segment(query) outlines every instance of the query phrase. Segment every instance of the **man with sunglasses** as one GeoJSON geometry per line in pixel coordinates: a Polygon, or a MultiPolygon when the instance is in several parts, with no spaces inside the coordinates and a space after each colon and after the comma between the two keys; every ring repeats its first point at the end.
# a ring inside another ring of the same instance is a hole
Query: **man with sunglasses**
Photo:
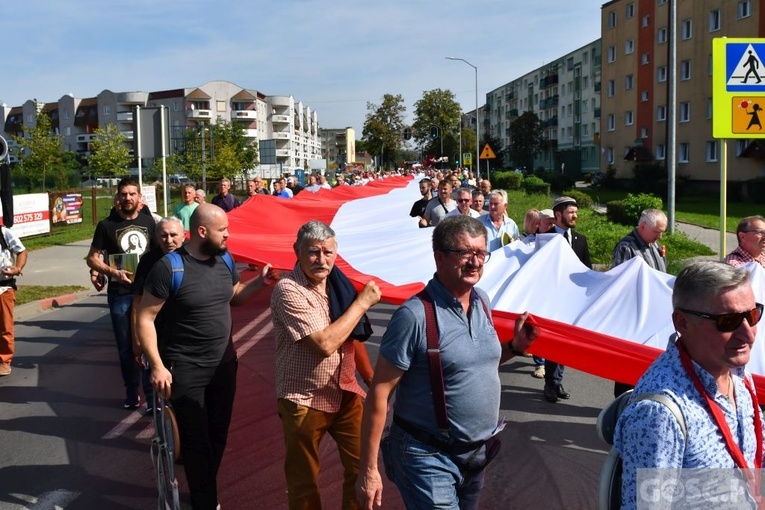
{"type": "MultiPolygon", "coordinates": [[[[756,326],[762,316],[763,305],[756,302],[746,270],[718,262],[702,261],[688,265],[679,273],[674,285],[672,319],[677,332],[672,336],[666,349],[639,380],[629,404],[617,422],[614,444],[623,459],[622,508],[647,507],[645,483],[638,486],[638,479],[656,478],[657,473],[640,471],[644,468],[678,469],[685,468],[730,469],[730,479],[724,480],[728,487],[740,475],[731,468],[761,468],[763,456],[761,414],[750,376],[745,370],[755,338],[756,326]],[[684,426],[668,405],[651,398],[641,399],[641,395],[663,395],[676,405],[683,418],[684,426]]],[[[746,502],[745,495],[723,494],[724,498],[739,497],[738,502],[746,502]]],[[[704,494],[707,486],[699,486],[695,492],[704,494]]],[[[674,501],[683,507],[692,501],[674,501]]]]}
{"type": "Polygon", "coordinates": [[[484,465],[465,467],[463,460],[474,452],[490,461],[489,449],[480,450],[503,429],[498,420],[501,388],[498,371],[500,363],[528,349],[537,335],[536,329],[526,322],[528,313],[521,315],[516,322],[513,340],[499,342],[490,314],[490,302],[486,292],[475,287],[491,254],[487,250],[487,233],[481,222],[466,215],[458,215],[441,221],[434,231],[432,241],[436,272],[422,293],[406,301],[394,314],[382,339],[374,377],[364,408],[361,436],[361,468],[355,491],[363,509],[382,506],[382,484],[378,466],[378,453],[385,423],[389,398],[396,389],[393,423],[382,450],[387,474],[398,487],[406,507],[410,509],[447,508],[476,509],[484,480],[484,465]],[[443,374],[437,386],[431,384],[432,366],[443,374]],[[429,362],[432,352],[430,343],[436,343],[439,361],[429,362]],[[428,318],[432,312],[436,328],[428,318]]]}
{"type": "Polygon", "coordinates": [[[733,266],[737,266],[751,262],[756,262],[765,268],[765,255],[762,254],[765,249],[765,218],[758,215],[744,218],[739,222],[736,233],[739,244],[738,247],[725,257],[724,261],[733,266]]]}
{"type": "Polygon", "coordinates": [[[467,188],[460,188],[457,192],[456,202],[458,207],[446,215],[447,218],[458,215],[467,215],[474,218],[478,218],[482,215],[477,211],[471,208],[470,206],[472,199],[471,191],[467,188]]]}

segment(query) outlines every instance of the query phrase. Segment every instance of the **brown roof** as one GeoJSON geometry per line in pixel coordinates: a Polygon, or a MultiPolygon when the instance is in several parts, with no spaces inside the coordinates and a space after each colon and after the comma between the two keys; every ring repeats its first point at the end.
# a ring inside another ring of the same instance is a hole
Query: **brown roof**
{"type": "Polygon", "coordinates": [[[257,97],[245,89],[243,89],[231,98],[234,101],[255,101],[257,97]]]}
{"type": "Polygon", "coordinates": [[[196,88],[187,95],[187,99],[195,99],[208,100],[212,97],[200,89],[196,88]]]}

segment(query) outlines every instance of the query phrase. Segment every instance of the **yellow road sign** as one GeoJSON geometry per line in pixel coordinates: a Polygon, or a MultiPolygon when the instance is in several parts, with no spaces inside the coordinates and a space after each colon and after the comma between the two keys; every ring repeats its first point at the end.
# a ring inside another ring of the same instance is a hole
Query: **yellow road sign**
{"type": "Polygon", "coordinates": [[[492,150],[488,143],[484,146],[479,159],[495,159],[496,157],[495,153],[492,150]]]}
{"type": "Polygon", "coordinates": [[[472,153],[468,152],[464,153],[462,154],[463,164],[467,165],[471,165],[472,163],[472,153]]]}
{"type": "Polygon", "coordinates": [[[713,42],[712,66],[713,94],[713,138],[765,138],[765,131],[762,124],[765,120],[765,65],[765,39],[715,38],[713,42]]]}

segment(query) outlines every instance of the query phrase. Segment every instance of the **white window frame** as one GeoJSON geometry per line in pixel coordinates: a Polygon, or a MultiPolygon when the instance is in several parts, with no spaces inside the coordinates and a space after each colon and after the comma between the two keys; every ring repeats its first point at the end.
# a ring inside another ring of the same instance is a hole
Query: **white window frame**
{"type": "Polygon", "coordinates": [[[681,25],[681,40],[688,40],[692,38],[693,34],[693,30],[692,25],[693,27],[692,18],[682,20],[681,25]]]}
{"type": "Polygon", "coordinates": [[[660,161],[665,159],[666,157],[666,146],[663,144],[657,144],[656,146],[655,155],[655,159],[660,161]]]}
{"type": "Polygon", "coordinates": [[[666,27],[660,27],[657,31],[657,42],[658,44],[662,44],[667,42],[667,36],[668,32],[666,27]]]}
{"type": "Polygon", "coordinates": [[[615,80],[608,80],[607,83],[607,97],[614,97],[615,95],[615,80]]]}
{"type": "Polygon", "coordinates": [[[647,102],[649,99],[649,91],[647,90],[642,90],[641,93],[641,102],[647,102]]]}
{"type": "Polygon", "coordinates": [[[635,9],[634,4],[635,3],[630,3],[626,5],[625,14],[625,18],[629,19],[630,18],[634,16],[635,9]]]}
{"type": "Polygon", "coordinates": [[[666,121],[667,117],[667,109],[666,105],[658,105],[657,108],[656,118],[657,122],[662,122],[666,121]]]}
{"type": "Polygon", "coordinates": [[[706,141],[706,162],[718,162],[718,144],[716,140],[711,141],[706,141]]]}
{"type": "Polygon", "coordinates": [[[686,60],[682,60],[680,63],[680,77],[681,81],[686,81],[691,79],[692,68],[690,59],[686,60]]]}
{"type": "Polygon", "coordinates": [[[644,28],[649,26],[650,24],[650,15],[644,15],[642,18],[641,23],[641,27],[644,28]]]}
{"type": "Polygon", "coordinates": [[[607,20],[608,25],[607,26],[612,29],[616,27],[617,25],[617,15],[616,11],[610,11],[607,16],[608,22],[607,20]]]}
{"type": "Polygon", "coordinates": [[[657,69],[657,82],[666,82],[667,80],[667,66],[658,66],[657,69]]]}
{"type": "Polygon", "coordinates": [[[678,163],[690,163],[690,143],[686,142],[678,144],[678,163]]]}
{"type": "Polygon", "coordinates": [[[751,0],[740,0],[737,4],[737,19],[741,19],[746,18],[751,16],[751,0]]]}
{"type": "Polygon", "coordinates": [[[625,42],[625,54],[630,54],[634,53],[635,48],[635,44],[634,39],[627,39],[625,42]]]}
{"type": "Polygon", "coordinates": [[[678,122],[683,123],[690,122],[691,114],[691,106],[689,101],[685,101],[678,103],[678,122]]]}
{"type": "Polygon", "coordinates": [[[648,129],[645,127],[641,127],[640,130],[640,138],[643,139],[647,139],[648,137],[648,129]]]}
{"type": "Polygon", "coordinates": [[[614,151],[612,147],[606,147],[605,150],[605,156],[606,164],[612,165],[614,162],[614,151]]]}
{"type": "Polygon", "coordinates": [[[607,63],[611,63],[615,62],[616,58],[616,51],[615,46],[609,46],[607,50],[607,63]]]}
{"type": "Polygon", "coordinates": [[[644,65],[649,64],[650,62],[650,53],[648,52],[644,52],[641,56],[641,64],[644,65]]]}
{"type": "Polygon", "coordinates": [[[634,124],[634,116],[633,111],[629,110],[625,111],[624,118],[624,122],[625,126],[630,126],[634,124]]]}
{"type": "Polygon", "coordinates": [[[606,123],[607,131],[611,131],[609,132],[615,131],[615,118],[614,114],[608,114],[606,119],[606,123]]]}
{"type": "Polygon", "coordinates": [[[634,75],[630,74],[625,76],[625,90],[630,90],[634,88],[634,75]]]}
{"type": "Polygon", "coordinates": [[[709,33],[721,30],[722,20],[722,14],[721,9],[716,9],[710,10],[708,15],[709,33]]]}

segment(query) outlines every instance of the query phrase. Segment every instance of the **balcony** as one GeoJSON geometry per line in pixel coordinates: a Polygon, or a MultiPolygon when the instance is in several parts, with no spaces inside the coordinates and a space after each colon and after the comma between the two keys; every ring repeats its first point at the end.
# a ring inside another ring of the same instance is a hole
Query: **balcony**
{"type": "Polygon", "coordinates": [[[601,82],[595,82],[594,87],[594,91],[596,92],[600,92],[601,90],[601,82]]]}
{"type": "Polygon", "coordinates": [[[595,108],[594,111],[594,118],[600,118],[601,116],[601,108],[595,108]]]}
{"type": "Polygon", "coordinates": [[[556,115],[555,117],[551,117],[551,118],[547,120],[548,126],[549,127],[557,127],[558,125],[558,118],[556,115]]]}
{"type": "Polygon", "coordinates": [[[257,120],[257,110],[234,110],[231,114],[232,120],[257,120]]]}
{"type": "Polygon", "coordinates": [[[92,133],[88,133],[86,134],[78,134],[76,140],[79,143],[90,143],[94,141],[96,137],[96,135],[92,133]]]}
{"type": "Polygon", "coordinates": [[[274,114],[271,118],[272,123],[277,124],[289,124],[290,120],[290,116],[288,115],[278,115],[274,114]]]}
{"type": "Polygon", "coordinates": [[[120,131],[120,134],[126,139],[124,140],[130,141],[134,140],[134,131],[130,130],[131,131],[120,131]]]}
{"type": "Polygon", "coordinates": [[[286,132],[274,132],[273,134],[273,138],[275,139],[288,140],[292,137],[291,136],[290,134],[286,132]]]}
{"type": "Polygon", "coordinates": [[[290,150],[288,149],[276,149],[276,156],[279,157],[289,157],[290,155],[290,150]]]}
{"type": "Polygon", "coordinates": [[[249,138],[256,139],[260,136],[257,129],[249,128],[251,129],[244,129],[243,132],[244,136],[249,138]]]}
{"type": "Polygon", "coordinates": [[[208,109],[186,109],[186,117],[190,119],[212,119],[212,111],[208,109]]]}
{"type": "Polygon", "coordinates": [[[117,115],[117,121],[120,122],[133,122],[134,116],[133,112],[131,111],[129,112],[118,112],[117,115]]]}

